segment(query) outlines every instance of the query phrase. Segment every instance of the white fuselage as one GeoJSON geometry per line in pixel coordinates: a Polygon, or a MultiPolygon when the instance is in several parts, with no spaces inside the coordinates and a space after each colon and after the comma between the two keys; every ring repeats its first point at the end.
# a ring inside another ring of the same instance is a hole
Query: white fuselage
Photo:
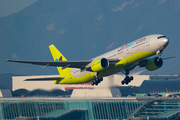
{"type": "MultiPolygon", "coordinates": [[[[96,57],[90,60],[94,61],[100,58],[112,59],[121,60],[129,56],[131,56],[137,53],[144,51],[149,51],[155,53],[152,55],[155,55],[159,51],[163,51],[167,45],[169,41],[168,40],[164,35],[157,34],[151,35],[146,36],[134,41],[117,48],[111,51],[96,57]]],[[[80,77],[84,75],[89,73],[89,71],[81,71],[81,70],[76,68],[72,68],[71,70],[71,74],[75,77],[80,77]]],[[[106,76],[112,74],[114,74],[123,70],[124,70],[124,68],[120,68],[115,70],[110,73],[103,75],[106,76]]],[[[144,57],[139,57],[139,59],[138,61],[145,59],[144,57]]],[[[134,66],[135,64],[131,65],[134,66]]],[[[151,56],[146,56],[149,57],[151,56]]],[[[102,75],[101,77],[103,77],[102,75]]]]}

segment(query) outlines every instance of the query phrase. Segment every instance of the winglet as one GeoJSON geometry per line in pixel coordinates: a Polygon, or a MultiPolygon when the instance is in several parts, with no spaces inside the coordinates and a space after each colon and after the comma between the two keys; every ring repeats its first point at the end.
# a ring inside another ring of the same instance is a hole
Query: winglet
{"type": "Polygon", "coordinates": [[[8,59],[4,61],[10,62],[12,60],[8,59]]]}

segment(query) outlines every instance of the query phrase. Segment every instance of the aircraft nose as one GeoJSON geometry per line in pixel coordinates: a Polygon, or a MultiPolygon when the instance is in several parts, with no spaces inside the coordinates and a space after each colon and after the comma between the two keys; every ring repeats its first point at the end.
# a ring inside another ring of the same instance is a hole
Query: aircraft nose
{"type": "Polygon", "coordinates": [[[165,49],[168,45],[169,43],[169,42],[168,38],[164,38],[162,41],[164,45],[163,45],[165,49]]]}

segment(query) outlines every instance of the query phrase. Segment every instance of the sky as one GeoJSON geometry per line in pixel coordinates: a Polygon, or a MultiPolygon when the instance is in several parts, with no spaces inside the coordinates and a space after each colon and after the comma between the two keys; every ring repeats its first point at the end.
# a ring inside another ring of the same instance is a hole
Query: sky
{"type": "Polygon", "coordinates": [[[28,6],[34,3],[35,2],[39,1],[37,0],[0,0],[0,17],[4,17],[8,16],[13,13],[16,13],[22,10],[28,6]]]}

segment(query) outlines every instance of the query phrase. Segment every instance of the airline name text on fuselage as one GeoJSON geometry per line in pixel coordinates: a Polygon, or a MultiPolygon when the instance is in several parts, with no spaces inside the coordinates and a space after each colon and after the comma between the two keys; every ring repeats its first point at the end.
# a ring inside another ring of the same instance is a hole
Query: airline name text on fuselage
{"type": "Polygon", "coordinates": [[[138,40],[137,40],[123,46],[118,49],[118,53],[119,52],[134,45],[136,45],[145,41],[146,39],[147,38],[143,38],[138,40]]]}

